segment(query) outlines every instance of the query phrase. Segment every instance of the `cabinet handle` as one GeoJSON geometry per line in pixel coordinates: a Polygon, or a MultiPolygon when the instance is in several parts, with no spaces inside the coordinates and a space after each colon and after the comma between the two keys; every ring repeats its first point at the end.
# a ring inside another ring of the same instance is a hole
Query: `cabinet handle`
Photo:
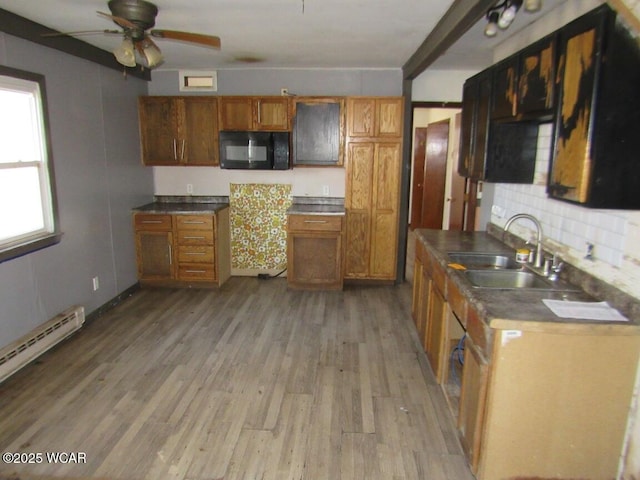
{"type": "Polygon", "coordinates": [[[169,260],[169,265],[172,265],[172,248],[171,244],[168,244],[169,260]]]}
{"type": "Polygon", "coordinates": [[[185,145],[185,141],[183,138],[182,142],[181,153],[181,160],[184,160],[185,145]]]}
{"type": "Polygon", "coordinates": [[[193,221],[185,220],[181,223],[186,224],[205,224],[205,222],[203,221],[191,220],[193,221]]]}
{"type": "Polygon", "coordinates": [[[304,220],[304,223],[320,224],[324,224],[328,222],[325,220],[304,220]]]}
{"type": "Polygon", "coordinates": [[[145,224],[159,224],[164,223],[160,220],[144,220],[140,223],[145,224]]]}
{"type": "Polygon", "coordinates": [[[188,269],[190,270],[185,270],[186,273],[206,273],[206,270],[192,270],[188,269]]]}
{"type": "Polygon", "coordinates": [[[261,100],[258,100],[257,109],[257,119],[259,125],[261,122],[261,100]]]}
{"type": "Polygon", "coordinates": [[[177,160],[177,143],[175,137],[173,140],[174,159],[175,160],[177,160]]]}
{"type": "Polygon", "coordinates": [[[185,255],[195,256],[199,256],[206,255],[206,252],[185,252],[185,255]]]}
{"type": "Polygon", "coordinates": [[[182,238],[186,239],[195,240],[203,240],[206,238],[203,236],[185,236],[182,238]]]}

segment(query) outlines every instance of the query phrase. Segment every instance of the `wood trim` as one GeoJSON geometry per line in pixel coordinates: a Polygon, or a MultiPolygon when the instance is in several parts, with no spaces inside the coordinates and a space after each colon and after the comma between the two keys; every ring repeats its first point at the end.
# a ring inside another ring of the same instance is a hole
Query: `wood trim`
{"type": "Polygon", "coordinates": [[[125,67],[117,62],[111,53],[80,40],[69,36],[49,37],[43,37],[42,34],[49,33],[59,33],[58,31],[45,26],[3,9],[0,9],[0,31],[46,47],[52,48],[63,52],[101,65],[121,72],[126,71],[126,75],[150,81],[151,75],[148,69],[142,70],[138,67],[125,67]]]}
{"type": "Polygon", "coordinates": [[[403,66],[403,78],[408,81],[417,77],[427,68],[479,20],[484,17],[488,9],[495,4],[495,0],[456,0],[416,51],[403,66]]]}

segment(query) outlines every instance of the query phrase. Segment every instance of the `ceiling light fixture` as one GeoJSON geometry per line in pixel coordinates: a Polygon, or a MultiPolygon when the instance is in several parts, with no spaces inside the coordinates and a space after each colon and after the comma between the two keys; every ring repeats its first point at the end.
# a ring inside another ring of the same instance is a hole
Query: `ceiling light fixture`
{"type": "Polygon", "coordinates": [[[141,59],[141,64],[147,68],[151,69],[159,65],[164,62],[164,58],[160,50],[154,42],[148,37],[146,37],[135,44],[136,50],[138,52],[141,59]]]}
{"type": "MultiPolygon", "coordinates": [[[[487,24],[483,33],[488,37],[493,37],[498,33],[498,28],[504,30],[508,28],[514,20],[517,13],[523,5],[523,0],[502,0],[489,9],[486,14],[487,24]]],[[[531,13],[541,10],[542,4],[542,0],[525,0],[524,5],[524,10],[531,13]]]]}
{"type": "Polygon", "coordinates": [[[112,51],[117,61],[121,64],[128,67],[134,67],[136,64],[134,50],[134,46],[132,41],[130,37],[125,37],[121,44],[112,51]]]}

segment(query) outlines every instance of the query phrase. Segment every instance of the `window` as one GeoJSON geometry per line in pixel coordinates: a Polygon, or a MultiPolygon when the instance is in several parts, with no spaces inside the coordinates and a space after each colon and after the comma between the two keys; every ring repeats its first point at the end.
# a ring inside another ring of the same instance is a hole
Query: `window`
{"type": "Polygon", "coordinates": [[[57,217],[53,177],[53,167],[49,143],[44,76],[0,66],[0,262],[58,243],[61,236],[57,230],[57,217]]]}

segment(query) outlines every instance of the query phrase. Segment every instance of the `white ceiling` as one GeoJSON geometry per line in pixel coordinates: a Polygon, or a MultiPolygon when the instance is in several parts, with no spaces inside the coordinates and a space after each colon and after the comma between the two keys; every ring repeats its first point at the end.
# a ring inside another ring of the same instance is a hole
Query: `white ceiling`
{"type": "MultiPolygon", "coordinates": [[[[401,68],[421,44],[451,4],[453,0],[154,0],[159,9],[155,28],[201,33],[220,36],[223,45],[220,51],[189,44],[158,39],[156,43],[164,53],[165,63],[158,69],[256,68],[401,68]]],[[[100,30],[116,28],[112,22],[98,15],[95,11],[109,12],[106,0],[0,0],[0,7],[58,31],[100,30]]],[[[493,47],[564,0],[543,0],[544,10],[537,14],[519,13],[510,29],[489,40],[483,34],[484,20],[472,29],[436,63],[439,69],[481,69],[491,63],[493,47]]],[[[77,37],[110,52],[119,43],[119,36],[99,33],[77,37]]]]}

